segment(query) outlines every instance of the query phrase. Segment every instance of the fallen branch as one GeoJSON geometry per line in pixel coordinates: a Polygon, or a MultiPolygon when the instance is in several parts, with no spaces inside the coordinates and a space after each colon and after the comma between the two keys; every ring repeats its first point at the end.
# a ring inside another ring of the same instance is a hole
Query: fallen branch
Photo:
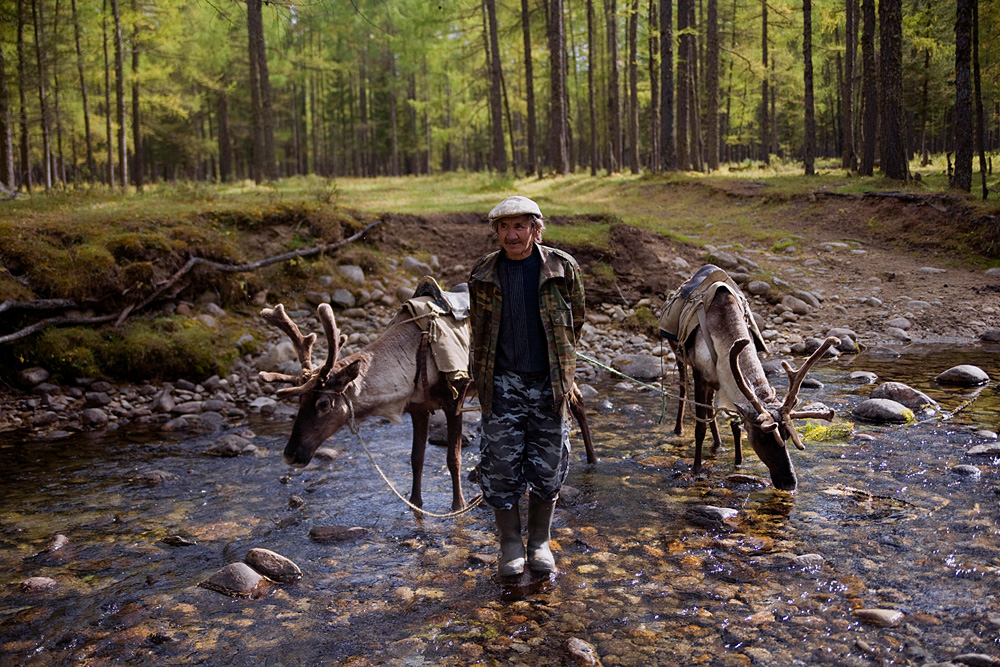
{"type": "MultiPolygon", "coordinates": [[[[88,318],[62,316],[45,319],[7,335],[0,336],[0,344],[14,341],[25,337],[51,326],[102,324],[114,320],[116,326],[120,326],[130,314],[142,310],[160,298],[162,294],[197,266],[204,266],[226,273],[250,272],[267,266],[297,258],[312,256],[331,251],[361,238],[374,227],[382,223],[382,220],[377,220],[351,236],[343,240],[294,251],[244,264],[226,264],[197,257],[192,257],[176,272],[170,278],[158,285],[154,291],[141,302],[130,304],[119,313],[88,318]]],[[[30,302],[20,302],[6,301],[0,304],[0,311],[17,308],[24,309],[44,309],[58,307],[76,307],[76,303],[70,300],[58,299],[49,299],[30,302]]]]}

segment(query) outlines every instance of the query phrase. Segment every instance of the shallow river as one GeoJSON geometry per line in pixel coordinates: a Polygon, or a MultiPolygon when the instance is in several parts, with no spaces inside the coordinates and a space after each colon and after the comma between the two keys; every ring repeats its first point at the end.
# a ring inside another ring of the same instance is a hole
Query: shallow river
{"type": "MultiPolygon", "coordinates": [[[[290,422],[256,421],[248,425],[264,455],[231,459],[204,456],[210,439],[137,432],[54,440],[0,434],[0,665],[558,665],[567,660],[567,639],[579,638],[594,646],[604,665],[918,665],[972,653],[1000,657],[1000,460],[964,454],[987,439],[974,431],[1000,429],[1000,346],[967,348],[911,347],[899,361],[883,362],[860,356],[819,366],[811,375],[825,384],[801,395],[837,407],[839,427],[792,453],[801,484],[793,495],[730,477],[735,472],[767,479],[767,471],[751,451],[741,470],[734,469],[727,426],[722,449],[708,460],[702,479],[690,477],[692,443],[672,436],[673,401],[661,425],[659,397],[606,380],[596,384],[617,410],[591,414],[599,463],[587,467],[580,446],[574,450],[566,498],[556,511],[553,537],[559,573],[551,579],[500,585],[488,560],[496,553],[491,514],[481,508],[455,520],[416,519],[387,489],[348,431],[329,442],[342,455],[293,472],[280,459],[290,422]],[[849,372],[865,369],[923,390],[949,411],[973,396],[973,390],[938,387],[933,377],[959,362],[977,364],[994,380],[959,414],[907,426],[855,425],[856,438],[843,427],[852,407],[871,390],[847,382],[849,372]],[[299,583],[269,586],[255,599],[231,598],[196,585],[257,546],[292,558],[305,572],[299,583]],[[311,527],[362,526],[364,536],[335,544],[310,540],[311,527]],[[739,510],[730,524],[713,524],[688,510],[698,504],[739,510]],[[25,594],[19,584],[31,576],[48,576],[61,583],[54,591],[25,594]],[[889,628],[857,615],[860,608],[903,612],[897,624],[889,628]],[[152,470],[177,476],[152,487],[137,481],[152,470]],[[951,469],[960,463],[978,466],[982,477],[961,476],[951,469]],[[67,547],[40,554],[57,533],[68,537],[67,547]],[[196,544],[181,547],[161,540],[177,534],[196,544]]],[[[384,469],[405,490],[409,484],[409,420],[400,425],[368,423],[361,428],[384,469]]],[[[430,447],[425,477],[424,507],[447,512],[450,492],[443,448],[430,447]]],[[[477,456],[467,450],[462,467],[470,470],[477,456]]]]}

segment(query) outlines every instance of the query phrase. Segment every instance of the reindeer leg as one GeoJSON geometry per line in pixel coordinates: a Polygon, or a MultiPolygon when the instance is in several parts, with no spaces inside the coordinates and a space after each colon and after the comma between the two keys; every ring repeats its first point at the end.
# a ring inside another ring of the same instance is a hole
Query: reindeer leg
{"type": "Polygon", "coordinates": [[[707,395],[707,384],[698,369],[693,369],[695,410],[696,421],[695,428],[695,454],[692,472],[695,476],[701,473],[702,459],[702,450],[709,414],[707,395]]]}
{"type": "Polygon", "coordinates": [[[730,423],[734,439],[735,465],[738,466],[742,465],[743,461],[743,452],[742,447],[740,423],[738,419],[733,419],[730,423]]]}
{"type": "Polygon", "coordinates": [[[686,370],[686,365],[679,350],[676,346],[671,345],[674,349],[677,360],[678,379],[679,387],[679,401],[676,421],[674,431],[675,435],[679,436],[683,435],[683,420],[686,403],[687,375],[686,370]]]}
{"type": "Polygon", "coordinates": [[[591,432],[587,418],[583,398],[578,389],[574,385],[574,392],[570,401],[570,408],[581,429],[581,435],[584,442],[588,464],[592,464],[596,463],[596,456],[593,445],[591,432]]]}
{"type": "Polygon", "coordinates": [[[422,470],[424,462],[428,432],[429,412],[424,409],[417,409],[410,412],[413,433],[412,438],[411,458],[412,476],[413,480],[411,489],[410,502],[418,507],[422,507],[422,470]]]}
{"type": "MultiPolygon", "coordinates": [[[[714,408],[705,408],[708,412],[710,421],[709,425],[713,441],[712,448],[713,453],[717,452],[722,443],[718,427],[716,416],[716,412],[714,408]]],[[[714,405],[715,395],[715,390],[708,388],[706,403],[708,405],[714,405]]]]}
{"type": "Polygon", "coordinates": [[[453,496],[452,511],[456,511],[464,508],[466,504],[461,487],[460,469],[462,442],[462,422],[461,411],[446,410],[448,447],[447,454],[447,466],[451,475],[453,496]]]}

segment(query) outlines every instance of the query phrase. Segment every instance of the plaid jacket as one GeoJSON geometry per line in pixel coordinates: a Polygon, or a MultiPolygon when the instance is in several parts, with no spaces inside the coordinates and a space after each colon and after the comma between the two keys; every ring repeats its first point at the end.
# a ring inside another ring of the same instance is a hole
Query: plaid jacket
{"type": "MultiPolygon", "coordinates": [[[[536,244],[541,256],[541,271],[539,283],[539,306],[547,341],[551,383],[555,402],[564,418],[568,418],[569,395],[573,386],[576,367],[575,349],[583,325],[585,313],[585,298],[581,270],[575,259],[567,253],[550,247],[536,244]]],[[[484,415],[490,413],[492,409],[494,368],[502,311],[502,298],[497,272],[497,266],[501,250],[482,257],[473,268],[470,278],[472,338],[471,347],[473,376],[484,415]]]]}

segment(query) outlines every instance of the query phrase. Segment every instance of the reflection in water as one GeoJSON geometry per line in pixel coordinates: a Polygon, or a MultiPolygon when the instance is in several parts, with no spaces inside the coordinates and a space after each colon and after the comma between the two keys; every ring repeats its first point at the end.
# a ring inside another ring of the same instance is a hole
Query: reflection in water
{"type": "MultiPolygon", "coordinates": [[[[905,427],[856,426],[860,435],[807,442],[807,451],[793,453],[801,485],[793,494],[754,483],[768,472],[752,454],[736,477],[729,439],[696,479],[690,473],[693,445],[657,423],[660,401],[650,394],[614,389],[609,381],[599,386],[621,411],[591,416],[600,463],[589,468],[577,454],[552,526],[559,574],[500,582],[494,574],[495,540],[490,512],[480,509],[454,520],[417,519],[388,492],[348,432],[330,442],[340,456],[299,471],[286,468],[279,457],[290,424],[253,424],[262,456],[234,459],[206,457],[207,440],[138,433],[42,441],[29,437],[0,440],[0,568],[0,664],[414,665],[561,664],[572,636],[593,644],[604,664],[812,665],[923,664],[973,652],[998,656],[997,460],[966,456],[967,449],[984,441],[975,431],[1000,425],[1000,399],[992,386],[956,416],[905,427]],[[269,548],[294,560],[305,574],[296,585],[269,585],[258,600],[232,599],[196,585],[255,547],[269,548]],[[319,542],[308,538],[311,528],[335,525],[362,528],[343,541],[319,542]],[[858,619],[862,607],[901,611],[904,619],[892,628],[858,619]],[[57,580],[55,590],[24,593],[19,584],[34,575],[57,580]],[[733,519],[712,521],[703,506],[738,510],[733,519]],[[66,547],[40,554],[57,533],[69,538],[66,547]],[[975,465],[981,477],[954,472],[957,464],[975,465]]],[[[974,363],[1000,378],[997,350],[916,350],[893,362],[862,359],[832,362],[812,374],[826,385],[806,397],[831,403],[842,420],[869,391],[846,382],[849,371],[863,369],[919,388],[950,410],[967,400],[971,391],[935,386],[933,377],[951,364],[974,363]]],[[[408,425],[368,424],[363,427],[384,468],[402,487],[408,478],[408,425]]],[[[431,510],[446,510],[451,497],[443,449],[429,451],[424,505],[431,510]]]]}

